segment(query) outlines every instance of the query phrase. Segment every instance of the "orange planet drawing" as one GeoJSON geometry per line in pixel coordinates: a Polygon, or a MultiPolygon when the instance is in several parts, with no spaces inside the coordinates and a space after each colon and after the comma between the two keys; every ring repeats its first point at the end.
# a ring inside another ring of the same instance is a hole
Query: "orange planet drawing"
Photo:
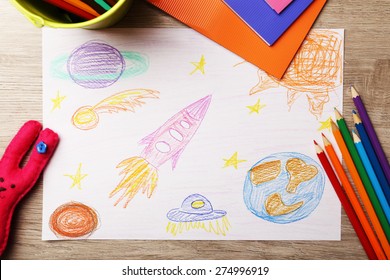
{"type": "Polygon", "coordinates": [[[99,222],[98,215],[96,211],[90,207],[81,203],[77,202],[72,202],[61,205],[57,208],[53,213],[50,218],[49,225],[51,229],[58,237],[73,238],[77,238],[89,236],[91,234],[97,229],[99,222]]]}

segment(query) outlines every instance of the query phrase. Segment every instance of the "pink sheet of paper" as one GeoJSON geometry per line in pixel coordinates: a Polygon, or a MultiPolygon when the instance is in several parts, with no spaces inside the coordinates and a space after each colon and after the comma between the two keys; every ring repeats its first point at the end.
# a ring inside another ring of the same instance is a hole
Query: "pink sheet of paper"
{"type": "Polygon", "coordinates": [[[293,0],[265,0],[271,7],[271,8],[275,10],[278,14],[282,12],[293,0]]]}

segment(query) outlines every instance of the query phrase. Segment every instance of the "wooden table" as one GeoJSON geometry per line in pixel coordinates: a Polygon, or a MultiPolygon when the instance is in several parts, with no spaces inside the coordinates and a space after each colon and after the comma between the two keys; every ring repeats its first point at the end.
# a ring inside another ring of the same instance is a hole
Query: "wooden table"
{"type": "MultiPolygon", "coordinates": [[[[18,206],[15,212],[8,246],[2,258],[7,259],[367,259],[352,227],[344,212],[342,216],[342,240],[330,242],[316,241],[168,241],[96,240],[51,242],[41,241],[42,197],[42,178],[37,185],[18,206]]],[[[345,89],[344,109],[347,122],[351,126],[353,121],[350,113],[353,105],[347,88],[353,83],[364,95],[364,101],[386,152],[390,155],[390,16],[390,0],[329,0],[315,25],[316,28],[345,28],[345,66],[344,77],[345,89]]],[[[23,123],[29,119],[42,120],[42,107],[41,30],[33,26],[7,1],[0,1],[0,154],[2,154],[9,141],[23,123]]],[[[116,27],[185,27],[181,23],[143,1],[139,0],[133,6],[130,12],[116,27]]]]}

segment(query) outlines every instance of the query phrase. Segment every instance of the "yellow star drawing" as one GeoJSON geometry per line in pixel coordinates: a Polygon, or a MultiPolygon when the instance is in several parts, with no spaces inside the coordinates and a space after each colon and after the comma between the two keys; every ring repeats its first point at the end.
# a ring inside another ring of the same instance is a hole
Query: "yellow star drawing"
{"type": "Polygon", "coordinates": [[[75,175],[65,174],[64,176],[71,178],[73,181],[73,182],[70,188],[77,186],[77,188],[81,190],[81,181],[89,174],[82,174],[81,171],[82,164],[80,163],[77,170],[75,175]]]}
{"type": "Polygon", "coordinates": [[[246,162],[246,160],[239,160],[238,157],[238,152],[236,152],[228,159],[223,159],[225,162],[224,168],[231,166],[234,166],[235,169],[238,169],[238,164],[244,162],[246,162]]]}
{"type": "Polygon", "coordinates": [[[321,131],[327,129],[330,131],[331,129],[331,123],[332,119],[330,116],[328,119],[323,122],[320,121],[321,126],[318,129],[318,131],[321,131]]]}
{"type": "Polygon", "coordinates": [[[259,114],[261,109],[262,109],[267,106],[265,104],[260,103],[260,99],[258,99],[257,103],[251,106],[245,106],[251,111],[249,112],[250,114],[255,113],[259,114]]]}
{"type": "Polygon", "coordinates": [[[189,74],[191,75],[195,73],[195,72],[199,70],[202,74],[205,74],[205,69],[204,69],[206,62],[204,56],[205,55],[202,55],[200,61],[198,62],[191,62],[191,64],[195,66],[195,69],[189,74]]]}
{"type": "Polygon", "coordinates": [[[51,111],[54,111],[56,109],[61,109],[61,105],[62,101],[67,97],[65,96],[60,96],[59,90],[58,92],[57,90],[57,94],[55,98],[51,98],[52,103],[53,101],[53,106],[51,111]]]}

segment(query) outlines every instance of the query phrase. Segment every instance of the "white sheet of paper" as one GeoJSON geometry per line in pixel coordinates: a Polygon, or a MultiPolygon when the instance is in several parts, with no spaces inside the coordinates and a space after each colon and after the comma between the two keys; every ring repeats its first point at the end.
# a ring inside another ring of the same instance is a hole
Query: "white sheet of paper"
{"type": "Polygon", "coordinates": [[[278,83],[252,65],[190,29],[180,28],[81,30],[49,29],[43,29],[43,103],[44,125],[56,131],[60,137],[60,144],[44,174],[43,240],[78,238],[105,239],[169,239],[266,240],[340,240],[341,209],[339,201],[320,164],[313,146],[314,139],[322,145],[321,131],[334,141],[325,123],[333,114],[334,106],[342,111],[342,90],[343,30],[313,30],[311,45],[293,66],[296,70],[286,74],[289,79],[278,83]],[[133,178],[134,187],[145,186],[145,193],[140,189],[124,208],[131,192],[126,186],[110,198],[111,194],[125,176],[117,165],[127,158],[145,156],[150,168],[158,171],[158,181],[149,199],[147,194],[153,184],[134,179],[147,167],[138,165],[129,169],[128,179],[133,178]],[[209,95],[196,109],[188,110],[202,119],[193,122],[192,136],[186,136],[181,117],[175,119],[176,125],[163,125],[189,105],[209,95]],[[143,98],[133,111],[124,111],[132,104],[120,102],[117,93],[134,90],[144,97],[152,92],[156,98],[143,98]],[[262,164],[274,161],[274,170],[270,173],[260,171],[261,184],[255,185],[248,176],[249,171],[258,161],[262,164]],[[76,111],[83,106],[93,106],[79,119],[78,128],[74,116],[76,111]],[[70,202],[81,203],[89,207],[78,213],[75,207],[59,207],[70,202]],[[286,161],[293,158],[300,159],[295,171],[288,171],[286,161]],[[289,180],[297,184],[295,193],[285,191],[289,180]],[[159,129],[159,133],[149,138],[151,144],[140,143],[141,140],[159,129]],[[172,170],[172,161],[176,159],[176,167],[172,170]],[[321,36],[330,39],[317,41],[321,36]],[[187,205],[181,204],[189,196],[187,205]],[[176,208],[172,216],[166,214],[176,208]],[[102,105],[102,100],[113,97],[102,105]],[[89,120],[95,116],[94,124],[89,120]]]}

